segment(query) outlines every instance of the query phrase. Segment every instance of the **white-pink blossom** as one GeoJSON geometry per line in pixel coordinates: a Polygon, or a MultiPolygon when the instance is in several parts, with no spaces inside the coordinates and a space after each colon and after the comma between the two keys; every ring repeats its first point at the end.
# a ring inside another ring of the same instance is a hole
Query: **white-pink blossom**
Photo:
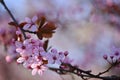
{"type": "Polygon", "coordinates": [[[36,64],[32,64],[31,67],[33,70],[32,71],[32,75],[35,75],[37,73],[40,75],[44,74],[42,73],[48,68],[41,64],[43,63],[40,62],[36,64]]]}
{"type": "Polygon", "coordinates": [[[37,18],[39,17],[35,16],[31,19],[27,17],[26,16],[25,21],[28,23],[24,25],[23,29],[26,30],[34,32],[38,30],[38,28],[36,24],[36,21],[39,19],[37,18]]]}

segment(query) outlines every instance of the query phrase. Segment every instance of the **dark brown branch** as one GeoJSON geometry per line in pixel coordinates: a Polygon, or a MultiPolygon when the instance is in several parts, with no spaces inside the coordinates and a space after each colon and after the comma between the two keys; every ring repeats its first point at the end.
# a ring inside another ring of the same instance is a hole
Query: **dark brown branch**
{"type": "Polygon", "coordinates": [[[112,64],[108,69],[102,72],[101,72],[98,74],[99,76],[108,72],[113,68],[112,64]]]}
{"type": "Polygon", "coordinates": [[[33,32],[28,30],[21,29],[25,32],[32,33],[33,34],[37,34],[37,32],[33,32]]]}
{"type": "Polygon", "coordinates": [[[97,75],[91,73],[91,71],[85,71],[76,67],[69,64],[65,64],[69,67],[71,67],[69,69],[57,68],[55,68],[49,67],[49,69],[56,72],[60,74],[65,74],[69,72],[70,73],[72,73],[79,76],[84,80],[88,80],[90,78],[95,78],[103,80],[120,80],[120,77],[116,76],[100,76],[103,74],[109,71],[112,67],[110,67],[106,70],[102,72],[97,75]]]}

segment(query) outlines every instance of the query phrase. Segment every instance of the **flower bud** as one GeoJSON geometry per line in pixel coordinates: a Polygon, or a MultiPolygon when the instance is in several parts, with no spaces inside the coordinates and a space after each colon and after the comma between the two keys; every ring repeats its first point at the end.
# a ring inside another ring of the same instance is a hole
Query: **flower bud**
{"type": "Polygon", "coordinates": [[[113,57],[115,56],[110,56],[111,59],[115,58],[113,57]]]}
{"type": "Polygon", "coordinates": [[[5,57],[6,62],[10,63],[11,61],[12,63],[12,57],[8,56],[5,57]]]}
{"type": "Polygon", "coordinates": [[[117,51],[113,54],[116,56],[120,55],[119,54],[119,52],[117,51]]]}
{"type": "Polygon", "coordinates": [[[108,57],[109,56],[105,55],[103,57],[106,61],[108,57]]]}

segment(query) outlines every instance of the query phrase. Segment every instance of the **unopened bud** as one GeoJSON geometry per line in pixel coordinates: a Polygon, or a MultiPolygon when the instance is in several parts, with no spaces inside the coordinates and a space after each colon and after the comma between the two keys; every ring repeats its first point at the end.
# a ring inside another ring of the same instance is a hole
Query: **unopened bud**
{"type": "Polygon", "coordinates": [[[106,61],[108,57],[109,56],[105,55],[103,57],[106,61]]]}
{"type": "Polygon", "coordinates": [[[117,51],[113,54],[117,56],[119,55],[119,52],[117,51]]]}

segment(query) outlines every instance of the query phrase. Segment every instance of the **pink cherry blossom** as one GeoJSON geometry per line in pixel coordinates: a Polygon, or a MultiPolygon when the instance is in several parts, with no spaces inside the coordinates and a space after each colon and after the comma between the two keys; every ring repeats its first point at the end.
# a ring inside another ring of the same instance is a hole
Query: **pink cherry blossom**
{"type": "Polygon", "coordinates": [[[21,56],[30,56],[28,55],[32,54],[32,48],[31,50],[32,46],[31,44],[27,44],[17,41],[15,43],[17,48],[16,49],[17,52],[21,54],[21,56]]]}
{"type": "Polygon", "coordinates": [[[111,52],[111,53],[112,54],[108,55],[105,54],[103,57],[109,64],[115,67],[120,67],[120,48],[112,47],[111,52]]]}
{"type": "Polygon", "coordinates": [[[50,55],[49,59],[51,60],[49,60],[52,64],[56,64],[60,65],[64,59],[66,57],[64,52],[59,52],[55,49],[51,49],[51,51],[49,57],[50,55]]]}
{"type": "Polygon", "coordinates": [[[43,47],[40,47],[38,46],[33,49],[33,53],[38,56],[41,55],[43,56],[45,51],[44,51],[43,47]],[[42,53],[43,53],[43,54],[42,55],[42,53]]]}
{"type": "Polygon", "coordinates": [[[33,68],[32,73],[32,75],[35,75],[37,73],[40,75],[44,74],[42,73],[48,68],[41,64],[43,63],[39,62],[38,64],[33,64],[32,63],[31,68],[33,68]]]}
{"type": "Polygon", "coordinates": [[[58,64],[59,66],[64,62],[68,63],[72,61],[71,60],[67,58],[68,53],[67,51],[63,52],[56,51],[58,50],[54,48],[50,50],[46,51],[45,51],[43,46],[44,42],[43,44],[44,41],[38,39],[34,39],[31,37],[27,39],[26,39],[23,41],[15,41],[16,50],[17,54],[18,52],[20,56],[17,60],[18,63],[23,64],[24,67],[30,69],[28,68],[32,69],[32,75],[35,75],[37,73],[40,75],[44,74],[43,73],[47,68],[49,64],[58,64]]]}
{"type": "Polygon", "coordinates": [[[26,16],[25,21],[28,23],[26,24],[25,24],[23,28],[24,30],[28,30],[34,32],[38,30],[38,28],[36,24],[36,21],[39,19],[37,18],[39,17],[35,16],[31,19],[27,17],[26,16]]]}
{"type": "Polygon", "coordinates": [[[19,57],[17,60],[18,63],[22,63],[27,59],[24,57],[19,57]]]}

